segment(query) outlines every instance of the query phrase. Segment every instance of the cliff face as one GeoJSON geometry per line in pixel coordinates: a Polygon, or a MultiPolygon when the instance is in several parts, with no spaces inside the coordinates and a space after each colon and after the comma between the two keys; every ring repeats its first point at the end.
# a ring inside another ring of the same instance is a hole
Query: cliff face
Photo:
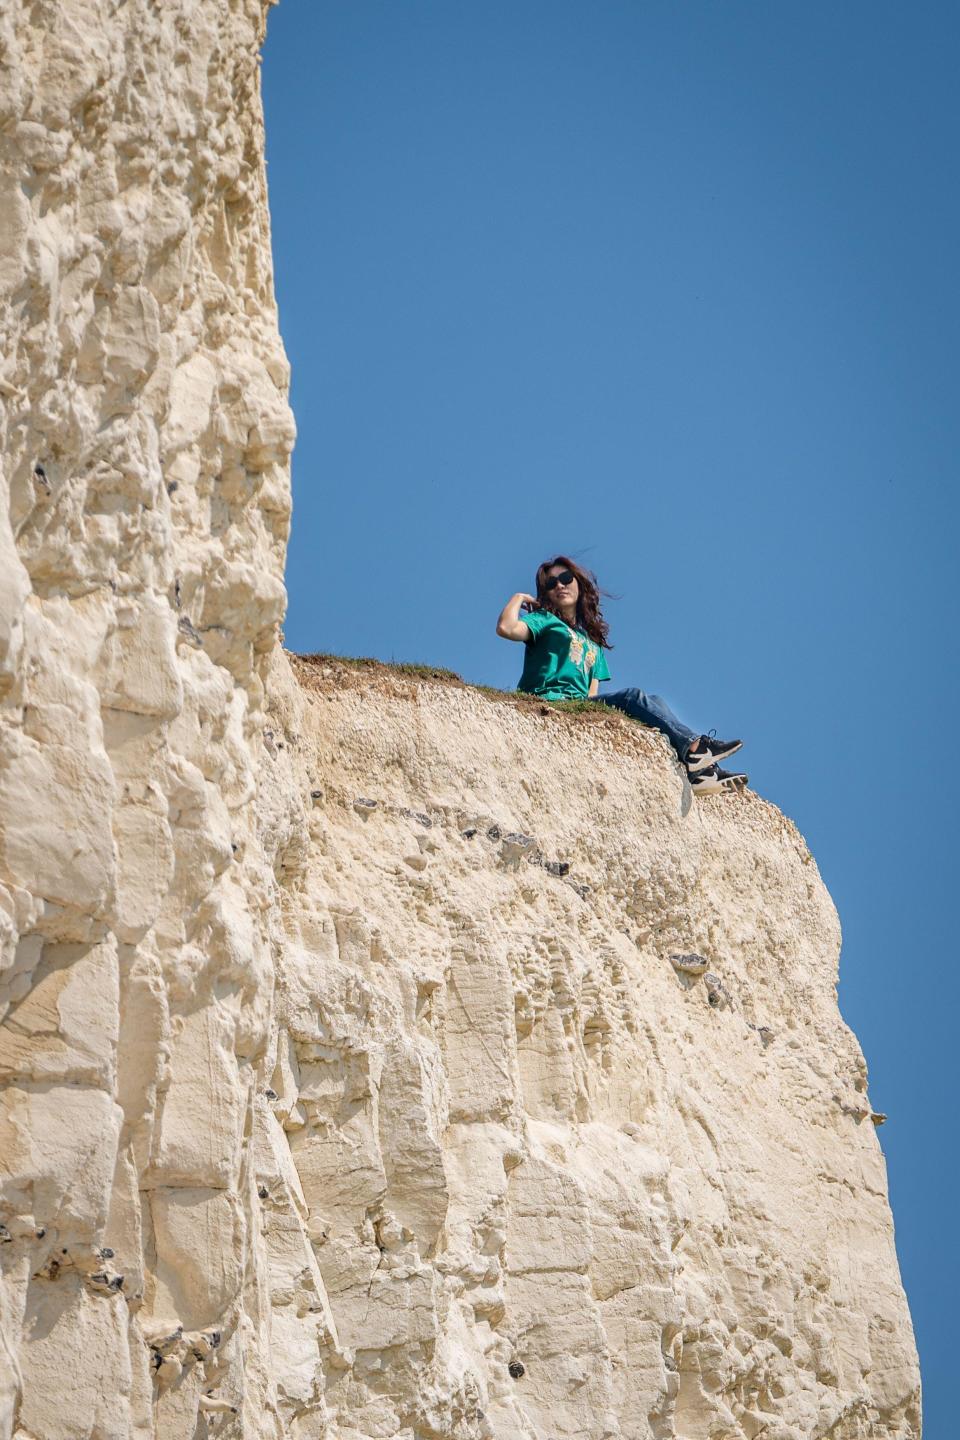
{"type": "MultiPolygon", "coordinates": [[[[277,795],[263,815],[265,848],[277,855],[284,921],[260,1177],[266,1188],[264,1239],[271,1273],[310,1275],[306,1293],[291,1289],[281,1301],[291,1331],[314,1286],[327,1307],[317,1333],[345,1370],[327,1379],[326,1402],[352,1433],[596,1437],[858,1437],[918,1435],[915,1355],[892,1242],[884,1173],[860,1050],[836,1010],[838,919],[803,840],[779,812],[752,794],[693,802],[664,740],[615,715],[560,715],[546,707],[372,669],[298,660],[296,686],[278,661],[260,796],[277,795]]],[[[276,1383],[306,1400],[316,1371],[312,1344],[273,1358],[276,1383]]]]}
{"type": "Polygon", "coordinates": [[[149,0],[14,0],[0,8],[0,484],[0,997],[7,1020],[0,1039],[0,1257],[5,1281],[0,1310],[0,1435],[55,1437],[194,1434],[201,1382],[244,1394],[248,1434],[269,1402],[269,1336],[252,1247],[258,1224],[248,1139],[259,1066],[270,1032],[276,882],[258,841],[253,803],[263,724],[263,672],[284,606],[282,570],[289,515],[288,456],[294,439],[272,289],[258,66],[264,19],[262,0],[154,4],[149,0]],[[163,1341],[155,1326],[183,1325],[190,1341],[163,1341]]]}
{"type": "Polygon", "coordinates": [[[262,1],[16,0],[0,14],[0,1094],[0,1435],[25,1440],[131,1437],[654,1437],[792,1440],[919,1436],[916,1365],[861,1055],[836,1011],[837,918],[802,840],[778,812],[752,795],[691,803],[662,740],[615,716],[567,716],[441,681],[285,658],[278,643],[293,431],[272,293],[257,62],[262,1]]]}

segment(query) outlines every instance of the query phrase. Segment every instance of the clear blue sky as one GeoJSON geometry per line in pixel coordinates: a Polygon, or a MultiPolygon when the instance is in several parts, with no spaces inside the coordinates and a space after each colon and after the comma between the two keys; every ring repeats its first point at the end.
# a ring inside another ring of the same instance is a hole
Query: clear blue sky
{"type": "Polygon", "coordinates": [[[891,1116],[883,1132],[900,1258],[922,1353],[928,1440],[956,1435],[957,1151],[957,732],[958,338],[960,12],[954,4],[879,0],[474,0],[285,0],[271,14],[263,74],[277,288],[298,423],[286,641],[291,648],[434,662],[477,682],[512,688],[520,649],[494,637],[495,616],[510,592],[531,588],[537,561],[558,549],[579,555],[610,591],[614,683],[663,692],[690,723],[746,737],[742,760],[756,789],[795,819],[810,842],[845,926],[840,1002],[869,1059],[872,1102],[891,1116]]]}

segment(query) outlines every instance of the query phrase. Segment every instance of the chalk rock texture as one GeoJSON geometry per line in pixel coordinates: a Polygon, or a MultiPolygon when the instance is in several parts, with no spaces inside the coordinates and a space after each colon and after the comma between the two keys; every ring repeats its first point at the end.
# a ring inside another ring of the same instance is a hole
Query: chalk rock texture
{"type": "MultiPolygon", "coordinates": [[[[295,660],[295,685],[278,658],[270,690],[272,723],[260,788],[263,845],[276,853],[284,910],[269,1080],[270,1175],[261,1167],[273,1227],[283,1221],[282,1272],[319,1273],[329,1340],[345,1369],[326,1378],[327,1409],[350,1434],[621,1437],[697,1439],[919,1436],[916,1358],[893,1245],[884,1169],[860,1051],[835,1003],[840,926],[807,847],[788,819],[752,793],[694,801],[663,738],[611,713],[562,714],[536,702],[492,698],[453,683],[327,661],[295,660]]],[[[270,1307],[291,1335],[302,1299],[294,1289],[270,1307]]],[[[306,1396],[316,1359],[297,1348],[295,1386],[306,1396]]]]}
{"type": "Polygon", "coordinates": [[[286,657],[279,645],[293,427],[273,296],[258,71],[264,0],[10,0],[0,21],[0,1440],[488,1440],[858,1440],[920,1436],[917,1368],[862,1056],[837,1011],[838,920],[808,850],[790,822],[753,794],[693,801],[663,740],[615,714],[574,715],[432,677],[286,657]]]}
{"type": "Polygon", "coordinates": [[[282,574],[290,511],[288,463],[294,432],[273,295],[258,75],[265,9],[260,0],[29,0],[0,5],[0,976],[0,1435],[25,1440],[191,1435],[229,1423],[257,1436],[282,1432],[260,1241],[251,1142],[264,1055],[270,1043],[279,891],[271,857],[259,842],[255,803],[264,722],[264,676],[285,603],[282,574]]]}

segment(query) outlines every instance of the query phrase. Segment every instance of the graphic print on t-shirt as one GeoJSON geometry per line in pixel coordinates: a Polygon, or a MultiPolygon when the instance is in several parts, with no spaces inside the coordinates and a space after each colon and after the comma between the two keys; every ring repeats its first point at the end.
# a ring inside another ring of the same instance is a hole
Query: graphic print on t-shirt
{"type": "Polygon", "coordinates": [[[530,633],[526,646],[523,672],[518,686],[520,690],[550,699],[588,698],[590,684],[593,679],[602,682],[610,678],[603,648],[550,612],[540,609],[529,613],[524,617],[530,633]]]}

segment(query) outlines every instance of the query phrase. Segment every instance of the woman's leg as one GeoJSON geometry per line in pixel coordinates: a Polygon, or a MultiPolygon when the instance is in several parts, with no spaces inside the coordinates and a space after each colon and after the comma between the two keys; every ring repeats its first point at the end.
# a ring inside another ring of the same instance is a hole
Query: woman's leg
{"type": "Polygon", "coordinates": [[[691,745],[699,740],[699,733],[692,730],[680,721],[661,697],[647,694],[638,688],[628,688],[623,690],[595,697],[597,701],[617,709],[666,735],[681,761],[684,760],[691,745]]]}

